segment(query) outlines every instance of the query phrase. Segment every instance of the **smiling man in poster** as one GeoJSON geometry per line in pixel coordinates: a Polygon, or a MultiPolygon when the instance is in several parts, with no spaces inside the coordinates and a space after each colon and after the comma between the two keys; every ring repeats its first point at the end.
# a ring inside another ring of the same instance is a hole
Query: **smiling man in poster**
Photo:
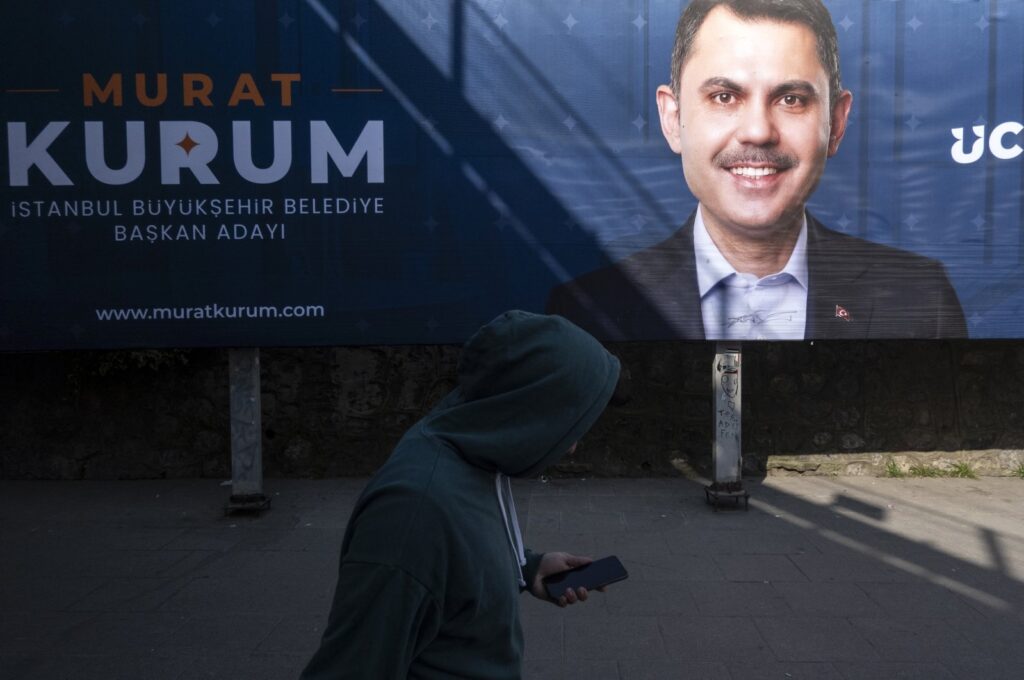
{"type": "Polygon", "coordinates": [[[823,338],[936,338],[967,337],[966,325],[958,298],[940,263],[908,252],[848,236],[827,228],[805,210],[824,170],[827,160],[839,152],[854,98],[841,85],[836,32],[830,14],[820,0],[694,0],[684,11],[677,25],[670,84],[660,86],[656,94],[662,132],[672,151],[681,157],[685,181],[700,205],[683,226],[664,241],[552,290],[546,311],[568,317],[605,340],[669,338],[751,340],[789,340],[823,338]]]}

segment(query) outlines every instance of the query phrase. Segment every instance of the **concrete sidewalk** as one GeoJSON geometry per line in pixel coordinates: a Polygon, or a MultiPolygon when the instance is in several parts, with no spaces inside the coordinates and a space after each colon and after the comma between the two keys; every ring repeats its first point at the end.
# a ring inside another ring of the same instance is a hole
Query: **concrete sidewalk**
{"type": "MultiPolygon", "coordinates": [[[[682,479],[529,481],[516,488],[528,545],[537,550],[562,549],[595,556],[618,554],[630,571],[630,579],[565,611],[523,596],[523,620],[527,641],[527,679],[803,679],[884,680],[889,678],[1018,680],[1024,666],[1024,480],[817,478],[776,478],[750,484],[751,510],[712,512],[699,485],[682,479]]],[[[253,680],[295,678],[318,642],[333,590],[338,551],[346,519],[365,480],[267,480],[274,509],[260,517],[222,516],[229,489],[209,480],[135,482],[0,482],[0,680],[193,679],[253,680]]]]}

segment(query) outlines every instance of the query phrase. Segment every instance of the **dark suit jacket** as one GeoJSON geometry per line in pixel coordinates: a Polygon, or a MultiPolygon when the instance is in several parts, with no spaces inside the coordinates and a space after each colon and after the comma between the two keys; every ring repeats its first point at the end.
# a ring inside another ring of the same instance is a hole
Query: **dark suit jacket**
{"type": "MultiPolygon", "coordinates": [[[[959,301],[940,263],[912,253],[853,237],[828,229],[808,214],[808,287],[805,339],[967,338],[967,329],[959,301]]],[[[549,296],[546,311],[572,320],[602,340],[705,339],[693,246],[693,215],[684,226],[666,240],[598,270],[556,287],[549,296]]]]}

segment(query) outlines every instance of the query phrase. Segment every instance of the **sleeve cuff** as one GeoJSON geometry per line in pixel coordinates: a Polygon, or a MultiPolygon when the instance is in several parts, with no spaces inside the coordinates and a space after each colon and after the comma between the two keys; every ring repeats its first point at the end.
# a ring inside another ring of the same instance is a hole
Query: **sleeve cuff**
{"type": "Polygon", "coordinates": [[[527,585],[520,591],[529,590],[538,572],[540,562],[543,557],[544,553],[535,553],[529,549],[525,550],[526,564],[523,568],[523,578],[527,585]]]}

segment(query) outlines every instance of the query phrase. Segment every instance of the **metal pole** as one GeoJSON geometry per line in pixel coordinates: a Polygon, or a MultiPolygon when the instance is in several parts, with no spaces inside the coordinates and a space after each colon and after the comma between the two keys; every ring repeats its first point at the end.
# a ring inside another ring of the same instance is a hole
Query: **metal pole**
{"type": "Polygon", "coordinates": [[[229,351],[231,444],[232,464],[232,492],[225,512],[242,511],[261,511],[270,507],[270,500],[263,493],[261,401],[259,348],[233,349],[229,351]]]}
{"type": "Polygon", "coordinates": [[[713,449],[714,482],[705,488],[707,501],[717,509],[722,501],[730,500],[738,506],[740,499],[747,505],[750,495],[742,488],[742,387],[741,374],[742,358],[741,345],[737,343],[717,343],[712,372],[714,388],[714,411],[715,417],[713,449]]]}

